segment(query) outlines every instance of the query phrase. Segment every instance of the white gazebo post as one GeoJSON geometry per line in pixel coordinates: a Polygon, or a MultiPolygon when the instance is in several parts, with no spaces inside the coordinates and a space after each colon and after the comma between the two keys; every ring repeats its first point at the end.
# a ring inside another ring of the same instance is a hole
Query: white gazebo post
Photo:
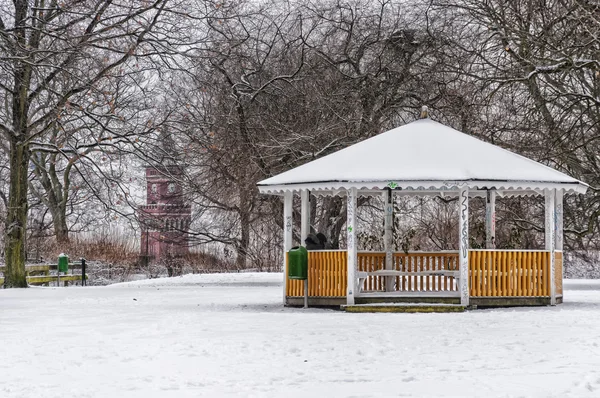
{"type": "Polygon", "coordinates": [[[544,190],[545,198],[545,249],[550,252],[550,304],[554,306],[556,303],[555,278],[555,203],[555,190],[546,189],[544,190]]]}
{"type": "MultiPolygon", "coordinates": [[[[393,239],[392,233],[393,213],[393,192],[390,188],[384,189],[384,249],[386,254],[385,263],[385,270],[393,270],[392,238],[393,239]]],[[[388,292],[394,291],[394,277],[388,276],[386,278],[386,286],[385,290],[388,292]]]]}
{"type": "Polygon", "coordinates": [[[495,249],[496,243],[495,235],[496,231],[496,217],[495,212],[496,194],[496,190],[487,190],[486,207],[486,249],[495,249]]]}
{"type": "Polygon", "coordinates": [[[283,234],[283,277],[284,281],[283,286],[283,303],[286,304],[288,274],[287,265],[287,252],[292,248],[293,236],[293,218],[292,214],[293,192],[287,191],[283,193],[284,200],[283,223],[284,236],[283,234]]]}
{"type": "MultiPolygon", "coordinates": [[[[310,233],[310,192],[307,188],[301,191],[301,240],[300,244],[304,246],[306,245],[305,241],[310,233]]],[[[307,308],[308,306],[308,279],[304,279],[304,307],[307,308]]]]}
{"type": "Polygon", "coordinates": [[[556,189],[555,192],[555,250],[563,251],[563,238],[564,234],[563,231],[563,203],[564,191],[561,189],[556,189]]]}
{"type": "Polygon", "coordinates": [[[357,242],[356,238],[357,222],[356,209],[357,211],[357,188],[351,188],[347,190],[347,305],[354,305],[355,299],[356,280],[355,276],[357,260],[357,242]]]}
{"type": "Polygon", "coordinates": [[[310,194],[309,190],[305,189],[300,191],[301,203],[301,245],[305,246],[305,240],[308,236],[310,232],[310,194]]]}
{"type": "Polygon", "coordinates": [[[469,273],[469,227],[468,223],[469,207],[469,191],[467,186],[465,186],[460,188],[459,195],[459,273],[459,288],[462,306],[469,306],[469,283],[468,279],[469,273]]]}
{"type": "MultiPolygon", "coordinates": [[[[555,232],[554,236],[555,246],[555,251],[560,251],[561,253],[560,260],[561,258],[560,264],[556,264],[556,253],[554,256],[554,267],[561,267],[561,272],[558,273],[561,278],[565,277],[564,276],[564,266],[563,239],[564,235],[563,228],[563,205],[564,189],[555,189],[555,232]]],[[[562,291],[555,291],[555,296],[560,294],[562,298],[562,291]]],[[[559,284],[559,286],[562,286],[562,279],[559,284]]],[[[556,279],[556,273],[555,276],[556,279]]]]}

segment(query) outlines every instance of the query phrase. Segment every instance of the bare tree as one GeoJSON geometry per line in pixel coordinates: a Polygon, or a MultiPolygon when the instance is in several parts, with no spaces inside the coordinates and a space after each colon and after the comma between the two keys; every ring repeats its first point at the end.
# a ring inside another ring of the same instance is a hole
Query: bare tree
{"type": "MultiPolygon", "coordinates": [[[[181,110],[180,122],[175,128],[188,138],[181,142],[179,153],[188,154],[186,162],[194,174],[187,183],[190,194],[198,198],[197,208],[201,209],[207,229],[194,232],[205,241],[216,240],[236,248],[239,268],[245,265],[253,224],[280,225],[280,201],[257,195],[255,185],[257,181],[365,139],[401,122],[414,119],[422,105],[448,106],[444,95],[458,86],[451,81],[442,86],[444,76],[439,65],[449,61],[443,50],[449,43],[437,26],[428,30],[415,28],[424,18],[419,9],[405,8],[388,1],[378,3],[333,1],[317,4],[277,6],[270,4],[241,6],[220,11],[208,24],[210,46],[194,49],[194,74],[173,85],[171,107],[181,110]],[[186,90],[192,84],[197,91],[186,90]]],[[[334,246],[338,246],[345,219],[345,203],[339,198],[324,198],[314,209],[313,229],[325,232],[334,246]]]]}
{"type": "Polygon", "coordinates": [[[166,11],[167,0],[160,0],[138,3],[116,3],[110,0],[96,0],[67,2],[15,0],[11,6],[4,2],[0,12],[0,89],[3,93],[4,105],[0,110],[0,132],[8,141],[10,179],[5,239],[5,287],[25,287],[25,229],[27,224],[29,175],[32,152],[58,153],[71,159],[87,156],[86,150],[91,147],[116,147],[129,144],[134,137],[152,128],[152,112],[142,112],[136,115],[120,115],[115,113],[114,104],[126,83],[130,90],[143,86],[136,59],[156,49],[158,35],[153,32],[169,27],[161,25],[161,19],[166,11]],[[75,132],[64,126],[73,124],[82,129],[75,132]],[[93,130],[86,127],[94,124],[93,130]]]}
{"type": "MultiPolygon", "coordinates": [[[[600,143],[600,79],[598,54],[600,50],[598,4],[582,1],[554,1],[549,3],[536,0],[516,1],[466,1],[458,2],[435,1],[430,4],[433,11],[447,16],[448,24],[458,33],[453,36],[456,51],[466,60],[456,72],[473,82],[486,103],[485,113],[480,120],[480,126],[494,142],[565,172],[590,184],[591,188],[585,196],[568,198],[565,203],[565,229],[566,247],[580,250],[588,247],[593,236],[594,246],[598,246],[598,217],[600,213],[600,198],[597,190],[600,166],[597,154],[600,143]]],[[[533,230],[540,227],[521,223],[518,216],[515,220],[521,227],[533,230]]],[[[515,209],[514,215],[523,213],[515,209]]]]}

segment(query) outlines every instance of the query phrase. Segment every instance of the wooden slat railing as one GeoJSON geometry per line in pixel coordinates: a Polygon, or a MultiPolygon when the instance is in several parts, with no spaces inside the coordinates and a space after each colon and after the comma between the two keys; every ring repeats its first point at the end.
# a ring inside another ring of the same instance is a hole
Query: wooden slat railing
{"type": "MultiPolygon", "coordinates": [[[[550,251],[469,250],[469,276],[470,296],[475,297],[550,297],[550,251]]],[[[458,292],[458,279],[451,275],[443,275],[445,271],[458,271],[458,252],[421,252],[403,253],[393,253],[393,271],[400,271],[402,275],[386,277],[394,279],[393,292],[458,292]]],[[[309,297],[345,297],[347,285],[347,251],[310,251],[308,255],[309,263],[309,297]]],[[[385,270],[385,252],[358,252],[357,271],[370,273],[385,270]]],[[[362,292],[385,292],[385,276],[375,275],[367,275],[362,286],[362,292]]],[[[562,252],[555,252],[555,286],[557,295],[562,295],[562,252]]],[[[304,293],[304,282],[300,280],[288,280],[286,296],[291,297],[302,297],[304,293]]]]}
{"type": "Polygon", "coordinates": [[[563,294],[563,251],[555,251],[555,270],[554,274],[555,274],[554,278],[555,286],[555,293],[557,296],[563,294]]]}
{"type": "Polygon", "coordinates": [[[550,251],[530,251],[524,250],[520,251],[504,250],[469,250],[469,274],[470,296],[475,297],[546,297],[550,295],[550,251]]]}
{"type": "MultiPolygon", "coordinates": [[[[386,269],[385,268],[386,256],[385,252],[357,252],[357,270],[360,272],[372,272],[386,269]]],[[[385,291],[385,277],[372,275],[365,278],[362,288],[363,291],[374,292],[381,291],[385,291]]]]}
{"type": "Polygon", "coordinates": [[[361,275],[362,284],[360,293],[386,292],[386,278],[393,278],[393,282],[389,285],[393,292],[457,292],[458,288],[455,276],[443,274],[449,270],[448,274],[453,274],[453,271],[458,271],[458,252],[427,252],[393,253],[392,260],[392,268],[387,271],[385,262],[386,256],[384,252],[359,252],[357,270],[361,275]],[[377,275],[378,271],[388,275],[377,275]]]}
{"type": "Polygon", "coordinates": [[[409,275],[412,273],[433,273],[445,271],[458,271],[458,252],[414,252],[412,253],[394,253],[393,257],[394,261],[394,269],[408,274],[396,277],[395,284],[395,290],[401,292],[456,292],[458,289],[456,277],[447,275],[409,275]]]}
{"type": "MultiPolygon", "coordinates": [[[[347,288],[347,251],[308,251],[308,267],[309,297],[345,297],[347,288]]],[[[300,297],[304,296],[304,280],[293,280],[288,278],[286,295],[289,297],[300,297]]]]}

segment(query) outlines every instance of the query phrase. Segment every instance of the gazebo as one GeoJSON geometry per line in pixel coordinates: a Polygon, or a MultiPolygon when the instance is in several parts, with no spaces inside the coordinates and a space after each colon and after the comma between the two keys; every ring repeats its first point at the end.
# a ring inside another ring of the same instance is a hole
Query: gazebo
{"type": "MultiPolygon", "coordinates": [[[[286,271],[287,253],[292,247],[293,231],[292,206],[294,194],[299,194],[301,199],[301,243],[310,233],[309,194],[346,196],[347,202],[347,249],[309,251],[308,293],[310,305],[323,306],[384,302],[438,302],[459,304],[466,306],[554,305],[562,302],[563,195],[586,192],[587,184],[544,165],[424,117],[416,121],[383,133],[260,182],[258,186],[261,193],[283,196],[284,208],[283,266],[286,271]],[[458,197],[459,239],[457,251],[429,252],[392,252],[392,195],[398,195],[458,197]],[[545,199],[545,250],[495,250],[495,204],[497,195],[504,197],[543,195],[545,199]],[[357,251],[357,198],[364,195],[382,195],[384,199],[384,252],[357,251]],[[481,197],[486,199],[486,249],[474,250],[469,247],[469,229],[468,224],[469,198],[481,197]]],[[[283,299],[285,305],[301,305],[304,293],[303,281],[289,280],[285,271],[283,299]]]]}

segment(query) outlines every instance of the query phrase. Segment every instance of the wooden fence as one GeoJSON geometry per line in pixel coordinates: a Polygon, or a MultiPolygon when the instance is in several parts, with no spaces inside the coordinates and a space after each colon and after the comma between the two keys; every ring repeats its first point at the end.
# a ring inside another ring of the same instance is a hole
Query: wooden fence
{"type": "MultiPolygon", "coordinates": [[[[347,288],[347,251],[308,251],[308,276],[309,288],[308,292],[310,297],[345,297],[347,288]]],[[[295,297],[304,295],[304,281],[288,279],[286,296],[295,297]]]]}
{"type": "Polygon", "coordinates": [[[498,250],[471,250],[469,253],[470,297],[539,297],[550,296],[550,251],[520,251],[498,250]]]}
{"type": "MultiPolygon", "coordinates": [[[[454,276],[438,275],[411,275],[411,273],[435,273],[441,271],[458,271],[458,252],[420,252],[418,253],[393,253],[393,270],[403,274],[399,276],[387,277],[393,279],[392,292],[456,292],[458,287],[454,276]]],[[[347,253],[343,251],[308,251],[309,267],[308,271],[309,283],[309,297],[345,297],[347,286],[347,253]]],[[[357,272],[372,272],[385,270],[385,252],[359,252],[357,256],[357,272]]],[[[362,292],[385,292],[386,276],[370,275],[363,281],[362,292]]],[[[304,295],[304,281],[288,279],[286,295],[290,297],[299,297],[304,295]]]]}
{"type": "MultiPolygon", "coordinates": [[[[357,271],[362,272],[372,272],[385,270],[386,256],[385,252],[359,252],[357,255],[357,271]]],[[[363,291],[375,292],[380,291],[385,291],[385,278],[380,276],[373,275],[366,278],[365,279],[362,287],[363,291]]]]}
{"type": "Polygon", "coordinates": [[[562,296],[563,294],[563,251],[555,251],[555,294],[558,296],[562,296]]]}
{"type": "Polygon", "coordinates": [[[364,279],[361,292],[386,292],[386,278],[392,278],[393,283],[388,284],[392,292],[455,292],[458,288],[454,276],[444,275],[442,271],[458,271],[458,252],[427,252],[393,253],[391,275],[386,276],[376,275],[376,271],[382,271],[386,269],[386,254],[382,252],[359,252],[357,271],[369,273],[364,279]]]}
{"type": "Polygon", "coordinates": [[[458,291],[458,285],[455,277],[450,274],[444,276],[443,271],[458,271],[458,252],[421,252],[417,253],[394,253],[394,269],[405,273],[401,276],[395,278],[395,290],[402,292],[454,292],[458,291]],[[409,275],[412,273],[418,273],[421,275],[409,275]]]}
{"type": "MultiPolygon", "coordinates": [[[[550,297],[550,252],[525,250],[516,251],[506,250],[469,250],[469,277],[470,297],[550,297]]],[[[386,256],[384,252],[359,252],[357,256],[357,272],[370,273],[364,279],[361,291],[365,293],[386,292],[386,278],[393,278],[393,283],[388,284],[394,293],[403,292],[409,293],[458,292],[456,273],[459,269],[457,252],[431,252],[393,253],[391,276],[372,275],[378,271],[386,272],[386,256]]],[[[308,255],[309,267],[309,297],[345,297],[347,286],[347,251],[310,251],[308,255]]],[[[562,295],[562,252],[555,252],[555,286],[557,295],[562,295]]],[[[299,297],[304,295],[304,281],[288,279],[286,295],[290,297],[299,297]]]]}

